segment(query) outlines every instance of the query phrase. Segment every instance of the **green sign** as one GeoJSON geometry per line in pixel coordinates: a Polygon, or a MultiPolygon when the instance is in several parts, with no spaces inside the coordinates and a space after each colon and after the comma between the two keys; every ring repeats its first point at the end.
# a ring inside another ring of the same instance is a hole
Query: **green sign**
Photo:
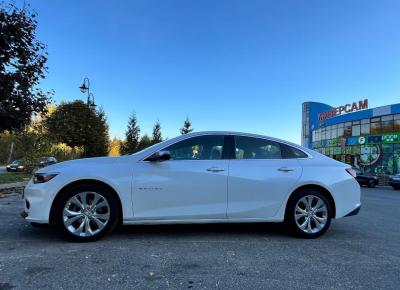
{"type": "Polygon", "coordinates": [[[382,143],[386,144],[389,143],[398,143],[400,140],[400,133],[392,133],[390,134],[386,134],[382,135],[382,143]]]}
{"type": "Polygon", "coordinates": [[[333,138],[335,139],[329,139],[328,142],[328,146],[338,146],[339,144],[339,139],[337,138],[333,138]]]}

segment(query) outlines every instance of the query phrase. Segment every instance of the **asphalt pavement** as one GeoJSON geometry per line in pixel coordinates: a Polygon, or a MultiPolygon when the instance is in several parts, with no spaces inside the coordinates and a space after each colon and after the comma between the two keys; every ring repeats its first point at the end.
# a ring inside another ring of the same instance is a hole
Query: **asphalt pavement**
{"type": "Polygon", "coordinates": [[[400,282],[400,192],[387,188],[368,189],[364,188],[362,196],[363,207],[358,216],[345,218],[333,221],[331,228],[324,236],[315,240],[305,240],[291,237],[285,233],[281,226],[274,224],[240,224],[152,226],[124,226],[106,238],[94,243],[79,244],[66,242],[51,228],[34,228],[18,216],[23,207],[21,200],[15,195],[0,199],[0,290],[9,289],[96,289],[100,288],[121,289],[309,289],[398,289],[400,282]]]}

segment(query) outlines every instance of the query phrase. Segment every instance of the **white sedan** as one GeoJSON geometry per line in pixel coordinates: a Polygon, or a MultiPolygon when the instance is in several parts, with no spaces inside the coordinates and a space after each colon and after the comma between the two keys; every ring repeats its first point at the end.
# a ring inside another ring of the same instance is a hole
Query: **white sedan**
{"type": "Polygon", "coordinates": [[[108,234],[119,224],[151,224],[249,222],[284,222],[294,234],[307,238],[315,238],[327,231],[332,219],[357,214],[360,208],[360,188],[351,167],[306,148],[274,138],[251,134],[228,132],[196,132],[161,142],[135,154],[126,156],[82,159],[63,162],[40,169],[30,181],[25,189],[25,210],[22,215],[33,224],[54,224],[70,239],[77,241],[93,241],[108,234]]]}

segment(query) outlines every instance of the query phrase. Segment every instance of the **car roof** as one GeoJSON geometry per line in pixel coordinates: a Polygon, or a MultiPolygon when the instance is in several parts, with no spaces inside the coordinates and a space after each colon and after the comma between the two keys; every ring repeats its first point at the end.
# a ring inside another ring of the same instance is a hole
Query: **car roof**
{"type": "Polygon", "coordinates": [[[196,132],[192,132],[182,136],[184,136],[190,137],[188,136],[207,135],[234,135],[259,138],[267,139],[278,142],[287,144],[295,147],[299,147],[302,149],[307,149],[300,145],[295,143],[277,138],[259,134],[250,133],[234,131],[200,131],[196,132]]]}

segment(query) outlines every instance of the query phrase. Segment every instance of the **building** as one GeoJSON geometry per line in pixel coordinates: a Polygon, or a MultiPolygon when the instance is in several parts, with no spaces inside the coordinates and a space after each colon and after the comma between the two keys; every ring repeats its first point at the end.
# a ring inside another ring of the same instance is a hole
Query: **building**
{"type": "Polygon", "coordinates": [[[326,104],[314,102],[304,102],[302,108],[302,145],[317,151],[330,157],[358,168],[367,173],[375,174],[381,177],[383,182],[386,176],[400,172],[400,104],[396,104],[374,108],[368,108],[368,100],[366,99],[336,107],[332,107],[326,104]]]}

